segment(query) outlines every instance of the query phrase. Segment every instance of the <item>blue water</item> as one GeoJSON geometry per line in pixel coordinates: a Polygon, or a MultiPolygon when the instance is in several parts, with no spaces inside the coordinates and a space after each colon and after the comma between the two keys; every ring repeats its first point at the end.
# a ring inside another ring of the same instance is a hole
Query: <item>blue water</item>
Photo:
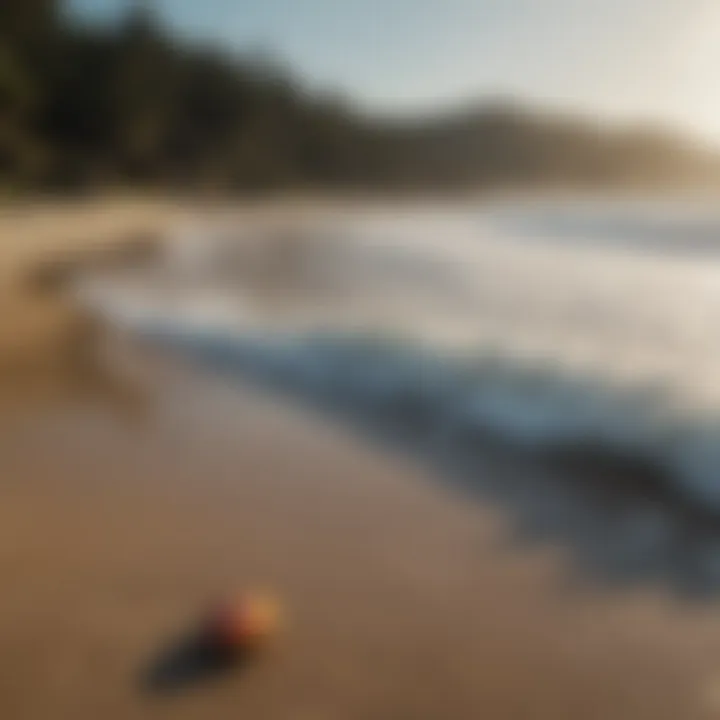
{"type": "Polygon", "coordinates": [[[220,224],[200,221],[169,241],[165,262],[143,276],[85,283],[81,290],[86,301],[121,323],[193,351],[211,361],[358,408],[422,423],[425,432],[438,437],[472,438],[476,432],[527,452],[569,452],[580,449],[596,458],[604,455],[667,478],[689,501],[720,511],[720,383],[715,380],[720,361],[720,216],[705,204],[684,202],[578,201],[319,210],[275,223],[238,218],[220,224]]]}

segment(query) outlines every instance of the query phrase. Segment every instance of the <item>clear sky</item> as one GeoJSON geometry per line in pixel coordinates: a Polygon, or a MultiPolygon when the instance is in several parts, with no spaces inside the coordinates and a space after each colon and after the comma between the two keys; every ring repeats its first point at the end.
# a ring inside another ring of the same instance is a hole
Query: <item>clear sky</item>
{"type": "MultiPolygon", "coordinates": [[[[385,113],[433,109],[487,96],[512,96],[531,102],[611,119],[656,120],[690,131],[720,146],[720,0],[154,0],[163,17],[180,30],[238,48],[265,48],[284,58],[309,85],[343,91],[365,108],[385,113]]],[[[130,0],[70,0],[71,7],[89,16],[104,20],[115,16],[130,0]]]]}

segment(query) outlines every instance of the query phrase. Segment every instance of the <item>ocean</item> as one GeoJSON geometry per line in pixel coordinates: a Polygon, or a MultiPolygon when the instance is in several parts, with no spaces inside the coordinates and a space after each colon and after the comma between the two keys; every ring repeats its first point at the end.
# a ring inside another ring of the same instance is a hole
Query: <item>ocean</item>
{"type": "MultiPolygon", "coordinates": [[[[660,563],[720,586],[720,553],[712,530],[703,530],[703,542],[678,558],[677,546],[687,547],[693,521],[672,519],[673,507],[700,513],[706,527],[720,510],[720,310],[720,214],[709,203],[687,200],[574,199],[434,202],[306,209],[297,215],[255,214],[251,217],[194,217],[169,238],[160,263],[129,275],[84,278],[76,287],[80,300],[116,324],[231,375],[235,373],[356,420],[413,435],[416,446],[472,451],[494,446],[551,477],[544,485],[538,470],[524,486],[536,511],[543,495],[553,496],[552,514],[562,502],[554,486],[558,462],[567,476],[600,474],[603,482],[634,488],[633,513],[623,545],[612,557],[627,556],[627,547],[645,548],[632,568],[660,563]]],[[[595,545],[617,536],[618,515],[596,517],[595,545]]]]}

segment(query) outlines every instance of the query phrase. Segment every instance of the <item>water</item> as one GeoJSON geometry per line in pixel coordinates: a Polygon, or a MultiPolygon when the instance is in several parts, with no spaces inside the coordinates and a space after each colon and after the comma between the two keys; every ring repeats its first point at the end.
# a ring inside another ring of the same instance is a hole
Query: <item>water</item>
{"type": "Polygon", "coordinates": [[[133,328],[202,353],[206,360],[236,366],[274,383],[423,425],[435,437],[472,437],[476,431],[528,452],[585,452],[594,458],[606,456],[666,478],[685,498],[712,511],[720,511],[720,383],[715,379],[720,357],[720,214],[699,203],[643,201],[470,204],[313,212],[301,222],[271,228],[254,221],[183,229],[169,244],[164,264],[134,278],[83,282],[79,290],[85,301],[133,328]]]}

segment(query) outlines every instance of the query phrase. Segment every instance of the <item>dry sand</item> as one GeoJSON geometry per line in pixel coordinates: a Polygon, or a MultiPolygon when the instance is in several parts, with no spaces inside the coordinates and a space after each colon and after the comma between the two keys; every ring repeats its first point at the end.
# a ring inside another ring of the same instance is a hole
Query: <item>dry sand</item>
{"type": "Polygon", "coordinates": [[[252,717],[257,718],[704,718],[716,683],[717,618],[674,606],[657,595],[599,595],[567,590],[560,551],[512,548],[503,542],[507,520],[449,493],[409,461],[372,450],[316,417],[245,388],[164,362],[153,364],[148,397],[73,387],[60,393],[60,379],[30,407],[10,406],[0,418],[0,452],[3,501],[0,507],[0,576],[5,578],[0,603],[0,714],[10,718],[252,717]],[[288,607],[288,630],[274,652],[248,671],[162,699],[143,692],[139,676],[154,656],[185,631],[208,599],[247,582],[277,588],[288,607]]]}
{"type": "Polygon", "coordinates": [[[399,456],[373,448],[308,411],[149,352],[121,346],[114,352],[112,372],[60,362],[5,384],[0,410],[0,716],[11,720],[169,717],[405,720],[446,718],[650,720],[708,718],[720,713],[720,621],[710,608],[681,606],[654,590],[632,594],[569,589],[562,549],[514,547],[506,542],[511,519],[445,489],[430,472],[399,456]],[[275,587],[287,606],[288,626],[275,651],[247,670],[161,698],[142,690],[142,670],[184,631],[209,598],[245,584],[275,587]]]}
{"type": "Polygon", "coordinates": [[[75,309],[56,295],[40,292],[33,280],[38,268],[58,268],[62,263],[85,254],[106,250],[111,252],[141,238],[152,238],[171,226],[179,214],[178,203],[129,200],[91,201],[68,203],[37,202],[3,207],[0,211],[0,369],[5,373],[41,363],[55,364],[68,336],[78,331],[79,320],[75,309]]]}

